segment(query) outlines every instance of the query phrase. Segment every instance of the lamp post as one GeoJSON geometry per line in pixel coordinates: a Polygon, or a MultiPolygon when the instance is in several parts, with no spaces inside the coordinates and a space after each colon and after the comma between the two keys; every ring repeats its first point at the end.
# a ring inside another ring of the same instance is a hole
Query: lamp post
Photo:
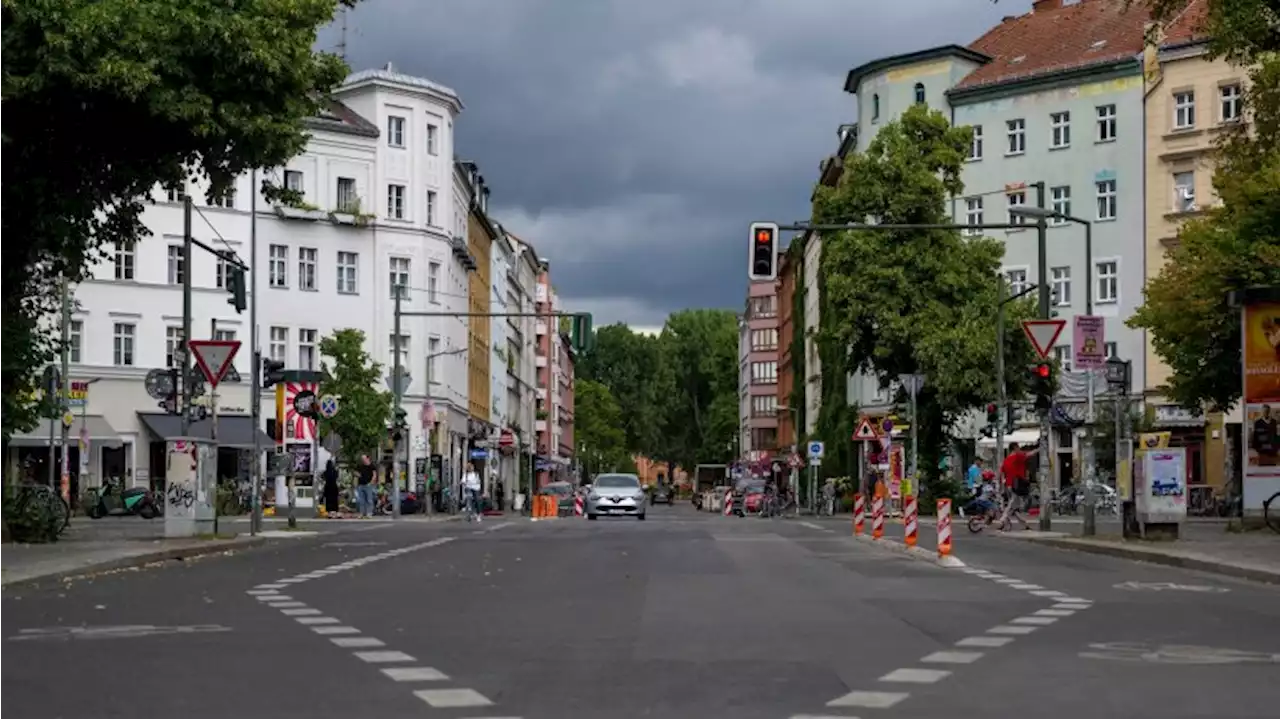
{"type": "MultiPolygon", "coordinates": [[[[1092,484],[1096,475],[1096,462],[1093,443],[1093,425],[1096,421],[1094,377],[1092,367],[1087,370],[1088,377],[1085,441],[1081,453],[1084,466],[1081,474],[1085,485],[1085,501],[1082,534],[1088,536],[1096,535],[1096,517],[1092,484]]],[[[1080,218],[1039,207],[1022,206],[1009,209],[1011,215],[1034,218],[1042,238],[1046,232],[1048,220],[1053,219],[1080,225],[1084,227],[1086,261],[1085,265],[1086,315],[1093,316],[1092,272],[1093,268],[1092,222],[1080,218]]],[[[1049,529],[1049,520],[1042,501],[1040,525],[1042,529],[1049,529]]],[[[1040,281],[1041,287],[1048,288],[1047,279],[1044,275],[1043,249],[1041,253],[1042,263],[1040,281]]],[[[1042,424],[1042,432],[1048,432],[1047,418],[1042,424]]],[[[1046,497],[1045,487],[1041,486],[1041,498],[1046,497]]],[[[1042,475],[1048,468],[1042,464],[1042,475]]],[[[1047,314],[1042,306],[1042,315],[1047,318],[1047,314]]],[[[1047,447],[1047,433],[1044,442],[1043,447],[1047,447]]]]}

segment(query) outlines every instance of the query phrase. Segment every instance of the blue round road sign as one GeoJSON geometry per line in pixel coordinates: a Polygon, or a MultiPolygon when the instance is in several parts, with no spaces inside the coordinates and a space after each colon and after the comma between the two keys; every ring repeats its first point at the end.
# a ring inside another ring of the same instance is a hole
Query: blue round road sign
{"type": "Polygon", "coordinates": [[[333,395],[326,394],[321,397],[319,401],[320,413],[324,418],[331,418],[337,414],[339,409],[339,403],[338,398],[333,395]]]}

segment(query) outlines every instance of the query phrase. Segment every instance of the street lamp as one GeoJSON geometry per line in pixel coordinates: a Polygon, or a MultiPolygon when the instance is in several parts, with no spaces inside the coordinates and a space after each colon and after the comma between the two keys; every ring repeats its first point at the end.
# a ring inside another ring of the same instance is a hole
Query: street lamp
{"type": "MultiPolygon", "coordinates": [[[[1009,208],[1010,216],[1035,218],[1040,237],[1044,237],[1049,218],[1082,225],[1085,233],[1085,247],[1086,315],[1093,316],[1092,257],[1092,222],[1066,214],[1039,207],[1018,206],[1009,208]]],[[[1093,425],[1096,420],[1094,402],[1094,379],[1092,367],[1088,371],[1087,406],[1086,421],[1088,426],[1082,456],[1084,462],[1085,500],[1082,534],[1089,536],[1096,534],[1096,518],[1092,487],[1093,477],[1088,474],[1096,465],[1093,449],[1093,425]]],[[[1049,529],[1049,522],[1042,500],[1040,525],[1042,529],[1049,529]]],[[[1039,280],[1042,287],[1048,288],[1043,266],[1039,280]]],[[[1043,485],[1040,497],[1045,498],[1043,485]]],[[[1044,253],[1042,249],[1041,254],[1043,264],[1044,253]]]]}

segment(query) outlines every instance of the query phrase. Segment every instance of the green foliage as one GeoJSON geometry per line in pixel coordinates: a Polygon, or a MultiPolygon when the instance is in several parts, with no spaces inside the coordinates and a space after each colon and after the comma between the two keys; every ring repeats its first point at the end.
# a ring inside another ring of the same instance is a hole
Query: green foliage
{"type": "Polygon", "coordinates": [[[304,119],[316,114],[328,91],[343,79],[347,70],[340,58],[314,51],[317,29],[331,21],[339,4],[352,5],[356,0],[262,0],[234,3],[217,0],[98,2],[90,0],[5,0],[3,7],[3,142],[5,175],[22,180],[3,183],[3,261],[0,265],[6,290],[0,309],[4,349],[0,416],[4,438],[35,425],[36,416],[30,400],[35,371],[49,362],[57,346],[40,324],[55,312],[60,278],[76,283],[85,277],[88,267],[114,245],[131,246],[149,234],[140,219],[149,194],[158,185],[176,185],[190,174],[211,180],[210,196],[222,195],[234,179],[253,168],[278,167],[305,148],[304,119]]]}
{"type": "Polygon", "coordinates": [[[672,380],[666,400],[663,422],[663,458],[672,459],[681,466],[692,467],[699,463],[723,463],[731,458],[738,425],[738,362],[737,358],[738,324],[735,314],[729,310],[689,309],[670,314],[659,338],[665,366],[669,368],[672,380]]]}
{"type": "Polygon", "coordinates": [[[623,471],[630,460],[623,423],[623,411],[607,386],[591,379],[577,378],[574,383],[574,435],[576,455],[586,463],[591,472],[608,471],[623,471]]]}
{"type": "Polygon", "coordinates": [[[621,323],[598,328],[593,345],[579,356],[575,369],[576,376],[602,384],[625,410],[621,420],[626,439],[626,447],[632,453],[652,455],[661,447],[662,387],[665,374],[658,338],[633,332],[621,323]]]}
{"type": "Polygon", "coordinates": [[[392,394],[378,389],[383,383],[382,366],[373,360],[365,349],[365,334],[359,329],[340,329],[320,341],[320,351],[323,358],[320,371],[326,376],[321,385],[321,393],[340,395],[340,410],[332,419],[321,418],[319,426],[322,436],[334,432],[342,439],[339,460],[346,465],[354,465],[363,453],[373,456],[387,435],[387,427],[392,411],[392,394]]]}
{"type": "Polygon", "coordinates": [[[22,543],[47,543],[56,542],[65,527],[65,505],[60,502],[57,495],[45,485],[16,485],[6,482],[3,491],[3,520],[5,532],[9,540],[22,543]]]}
{"type": "Polygon", "coordinates": [[[806,293],[816,289],[811,290],[805,286],[804,251],[804,242],[802,237],[791,243],[788,249],[792,256],[792,266],[795,276],[792,303],[792,322],[791,365],[794,379],[791,394],[788,399],[789,407],[793,409],[795,441],[797,447],[804,446],[807,423],[807,406],[805,390],[808,381],[807,372],[805,308],[806,293]]]}
{"type": "MultiPolygon", "coordinates": [[[[929,377],[919,399],[920,465],[925,476],[934,476],[950,427],[959,415],[997,396],[994,368],[998,282],[1003,246],[990,238],[967,238],[952,230],[864,230],[824,234],[820,273],[822,310],[819,338],[825,386],[827,369],[837,373],[872,372],[886,382],[901,374],[924,373],[929,377]]],[[[972,137],[968,128],[952,128],[942,114],[918,104],[881,129],[864,154],[850,153],[838,187],[817,187],[813,221],[827,223],[869,219],[879,224],[950,224],[946,200],[963,192],[960,173],[972,137]]],[[[1015,398],[1025,386],[1025,367],[1031,360],[1031,348],[1009,332],[1005,345],[1006,382],[1015,398]]],[[[1031,315],[1030,301],[1018,301],[1007,306],[1007,326],[1017,328],[1019,319],[1031,315]]],[[[830,431],[845,432],[846,416],[829,420],[830,431]]],[[[833,392],[824,402],[846,403],[833,392]]],[[[847,435],[839,437],[840,444],[848,444],[847,435]]]]}

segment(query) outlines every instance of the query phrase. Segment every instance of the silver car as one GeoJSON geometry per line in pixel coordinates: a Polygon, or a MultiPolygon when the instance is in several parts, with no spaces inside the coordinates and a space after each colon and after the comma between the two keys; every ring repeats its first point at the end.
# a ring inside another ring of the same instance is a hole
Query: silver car
{"type": "Polygon", "coordinates": [[[595,477],[594,482],[588,495],[585,509],[588,519],[595,520],[600,516],[634,516],[640,520],[645,520],[646,496],[638,477],[633,474],[603,474],[595,477]]]}

